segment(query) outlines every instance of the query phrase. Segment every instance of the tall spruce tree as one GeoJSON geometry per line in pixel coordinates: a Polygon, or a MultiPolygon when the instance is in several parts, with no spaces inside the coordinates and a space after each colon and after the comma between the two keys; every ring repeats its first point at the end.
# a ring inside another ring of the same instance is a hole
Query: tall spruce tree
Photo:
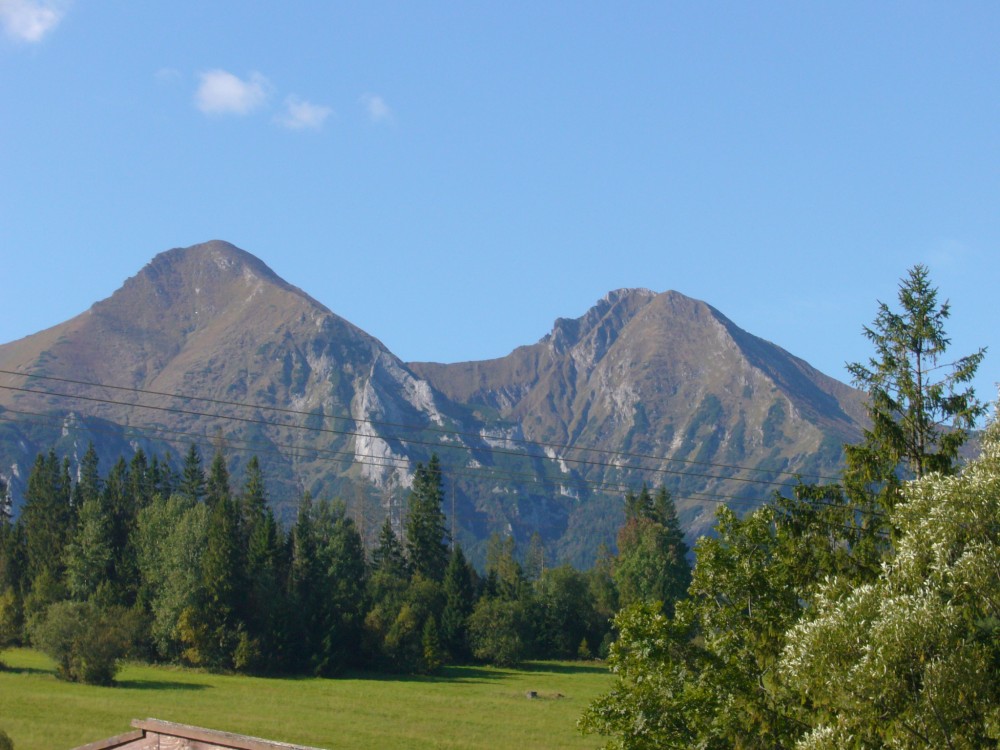
{"type": "Polygon", "coordinates": [[[192,502],[199,502],[204,498],[206,481],[202,465],[201,455],[196,445],[192,443],[184,459],[182,472],[177,490],[192,502]]]}
{"type": "Polygon", "coordinates": [[[71,536],[75,522],[75,516],[71,503],[71,488],[53,450],[46,455],[39,454],[28,478],[24,504],[18,521],[24,535],[27,560],[27,575],[32,582],[45,573],[52,584],[61,580],[63,559],[60,553],[71,536]]]}
{"type": "Polygon", "coordinates": [[[475,571],[467,561],[460,545],[455,544],[450,556],[443,583],[445,598],[445,605],[441,614],[439,632],[441,643],[444,649],[453,661],[461,661],[471,656],[468,633],[468,619],[472,612],[475,604],[475,571]]]}
{"type": "Polygon", "coordinates": [[[448,533],[442,508],[443,494],[443,481],[439,459],[434,454],[427,465],[417,464],[412,488],[409,498],[409,511],[406,523],[406,547],[410,566],[414,573],[438,582],[442,581],[448,560],[448,533]]]}
{"type": "MultiPolygon", "coordinates": [[[[951,343],[943,327],[950,314],[949,302],[938,304],[938,289],[931,284],[927,267],[919,264],[911,268],[899,284],[899,312],[880,302],[873,326],[864,328],[865,335],[875,347],[875,353],[867,363],[847,364],[855,385],[867,392],[871,427],[865,430],[863,444],[847,447],[848,470],[845,479],[849,488],[878,492],[887,483],[896,488],[895,473],[901,467],[917,478],[932,472],[953,473],[957,467],[959,449],[985,408],[978,400],[970,384],[985,354],[985,348],[947,364],[940,361],[951,343]]],[[[895,491],[885,494],[885,499],[891,506],[895,491]]]]}
{"type": "Polygon", "coordinates": [[[217,450],[214,454],[208,473],[205,492],[205,501],[211,508],[222,502],[229,502],[231,495],[229,473],[224,456],[221,450],[217,450]]]}

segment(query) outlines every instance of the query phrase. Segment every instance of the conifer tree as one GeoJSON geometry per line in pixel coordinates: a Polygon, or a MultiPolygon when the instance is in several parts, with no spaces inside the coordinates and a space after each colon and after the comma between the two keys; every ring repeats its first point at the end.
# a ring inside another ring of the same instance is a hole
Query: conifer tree
{"type": "Polygon", "coordinates": [[[468,618],[472,613],[475,602],[475,571],[467,561],[460,545],[456,544],[451,553],[443,584],[445,599],[445,605],[441,615],[439,632],[442,645],[445,651],[456,661],[468,658],[471,654],[468,638],[468,618]]]}
{"type": "Polygon", "coordinates": [[[888,484],[891,492],[881,494],[891,508],[897,487],[896,472],[901,467],[917,478],[932,472],[953,473],[957,469],[958,451],[985,408],[977,398],[970,384],[985,354],[985,348],[947,364],[940,361],[951,342],[943,327],[950,314],[949,302],[938,304],[938,289],[932,286],[927,266],[917,264],[899,284],[898,313],[880,301],[873,326],[864,328],[865,335],[875,347],[875,353],[867,363],[851,363],[847,365],[856,386],[869,393],[868,412],[872,425],[865,430],[863,444],[846,447],[848,468],[845,479],[849,489],[877,492],[888,484]]]}
{"type": "Polygon", "coordinates": [[[210,466],[206,483],[205,498],[206,503],[211,507],[223,502],[228,502],[231,494],[229,474],[225,459],[221,451],[216,451],[210,466]]]}
{"type": "Polygon", "coordinates": [[[409,499],[409,512],[406,525],[406,545],[409,563],[414,573],[419,574],[431,580],[441,582],[448,560],[447,531],[442,507],[443,493],[441,466],[437,456],[433,455],[427,465],[417,464],[412,488],[409,499]]]}
{"type": "Polygon", "coordinates": [[[408,574],[407,563],[402,545],[392,527],[391,518],[387,515],[380,530],[376,546],[372,552],[371,559],[373,571],[399,578],[404,578],[408,574]]]}
{"type": "Polygon", "coordinates": [[[307,491],[301,499],[296,522],[290,536],[291,550],[288,589],[289,605],[295,615],[289,635],[288,649],[295,667],[302,670],[308,665],[318,650],[318,642],[320,601],[323,595],[319,582],[321,569],[317,548],[317,538],[314,526],[312,497],[307,491]]]}
{"type": "Polygon", "coordinates": [[[62,557],[60,553],[71,536],[75,520],[71,502],[71,491],[54,451],[50,451],[46,456],[39,453],[28,479],[24,503],[19,520],[24,535],[28,578],[33,582],[46,572],[51,583],[57,583],[62,577],[62,557]]]}
{"type": "Polygon", "coordinates": [[[67,587],[71,596],[77,600],[84,601],[92,597],[102,586],[107,591],[112,579],[115,559],[113,532],[113,520],[102,492],[92,496],[90,492],[79,509],[76,533],[65,548],[65,559],[67,587]]]}
{"type": "Polygon", "coordinates": [[[206,481],[202,466],[202,459],[197,447],[192,442],[185,457],[180,482],[177,488],[181,495],[186,497],[192,502],[199,502],[204,498],[206,481]]]}

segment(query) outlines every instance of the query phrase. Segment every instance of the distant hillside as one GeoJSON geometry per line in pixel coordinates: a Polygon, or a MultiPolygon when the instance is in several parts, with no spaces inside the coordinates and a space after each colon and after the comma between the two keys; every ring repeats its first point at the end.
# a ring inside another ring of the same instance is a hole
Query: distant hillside
{"type": "Polygon", "coordinates": [[[0,374],[0,467],[18,495],[36,452],[51,449],[76,459],[92,439],[106,464],[137,449],[178,457],[195,441],[205,456],[222,447],[238,480],[246,460],[255,452],[264,464],[274,506],[290,520],[302,491],[342,497],[368,535],[391,509],[398,518],[415,465],[437,451],[446,471],[449,516],[454,501],[456,535],[477,556],[490,533],[514,534],[522,542],[538,530],[552,559],[587,563],[601,543],[614,542],[624,487],[664,483],[674,492],[690,534],[709,529],[719,499],[759,502],[774,488],[759,479],[790,481],[780,470],[832,476],[837,472],[842,442],[857,439],[862,412],[859,394],[784,351],[741,330],[714,308],[675,292],[613,291],[578,320],[559,319],[543,340],[495,360],[454,364],[403,363],[374,338],[274,274],[262,261],[228,243],[215,241],[162,253],[112,295],[70,321],[0,347],[0,369],[22,375],[0,374]]]}

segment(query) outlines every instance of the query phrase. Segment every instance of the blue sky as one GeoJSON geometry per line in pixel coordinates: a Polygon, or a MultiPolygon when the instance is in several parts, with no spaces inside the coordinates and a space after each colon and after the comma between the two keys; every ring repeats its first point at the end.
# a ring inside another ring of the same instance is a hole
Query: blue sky
{"type": "Polygon", "coordinates": [[[897,281],[913,263],[924,262],[954,311],[949,326],[955,355],[990,346],[977,387],[991,401],[1000,375],[1000,329],[994,296],[1000,280],[1000,9],[997,3],[610,2],[176,2],[0,0],[0,256],[3,272],[0,341],[9,341],[64,321],[112,292],[161,250],[217,238],[235,243],[408,360],[452,361],[498,357],[547,333],[556,317],[577,317],[609,290],[621,287],[672,289],[709,302],[740,325],[846,381],[844,363],[870,354],[860,329],[874,317],[877,299],[894,300],[897,281]]]}

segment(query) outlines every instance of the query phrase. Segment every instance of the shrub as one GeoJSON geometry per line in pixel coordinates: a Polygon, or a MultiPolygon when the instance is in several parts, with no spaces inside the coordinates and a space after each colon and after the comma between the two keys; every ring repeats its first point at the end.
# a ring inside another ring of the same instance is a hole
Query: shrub
{"type": "Polygon", "coordinates": [[[118,607],[102,610],[91,602],[62,601],[51,605],[33,630],[32,639],[38,647],[56,661],[58,674],[62,679],[90,684],[105,685],[113,684],[119,661],[126,653],[132,641],[129,631],[127,612],[118,607]]]}
{"type": "Polygon", "coordinates": [[[0,730],[0,750],[14,750],[14,746],[13,742],[7,734],[2,730],[0,730]]]}

